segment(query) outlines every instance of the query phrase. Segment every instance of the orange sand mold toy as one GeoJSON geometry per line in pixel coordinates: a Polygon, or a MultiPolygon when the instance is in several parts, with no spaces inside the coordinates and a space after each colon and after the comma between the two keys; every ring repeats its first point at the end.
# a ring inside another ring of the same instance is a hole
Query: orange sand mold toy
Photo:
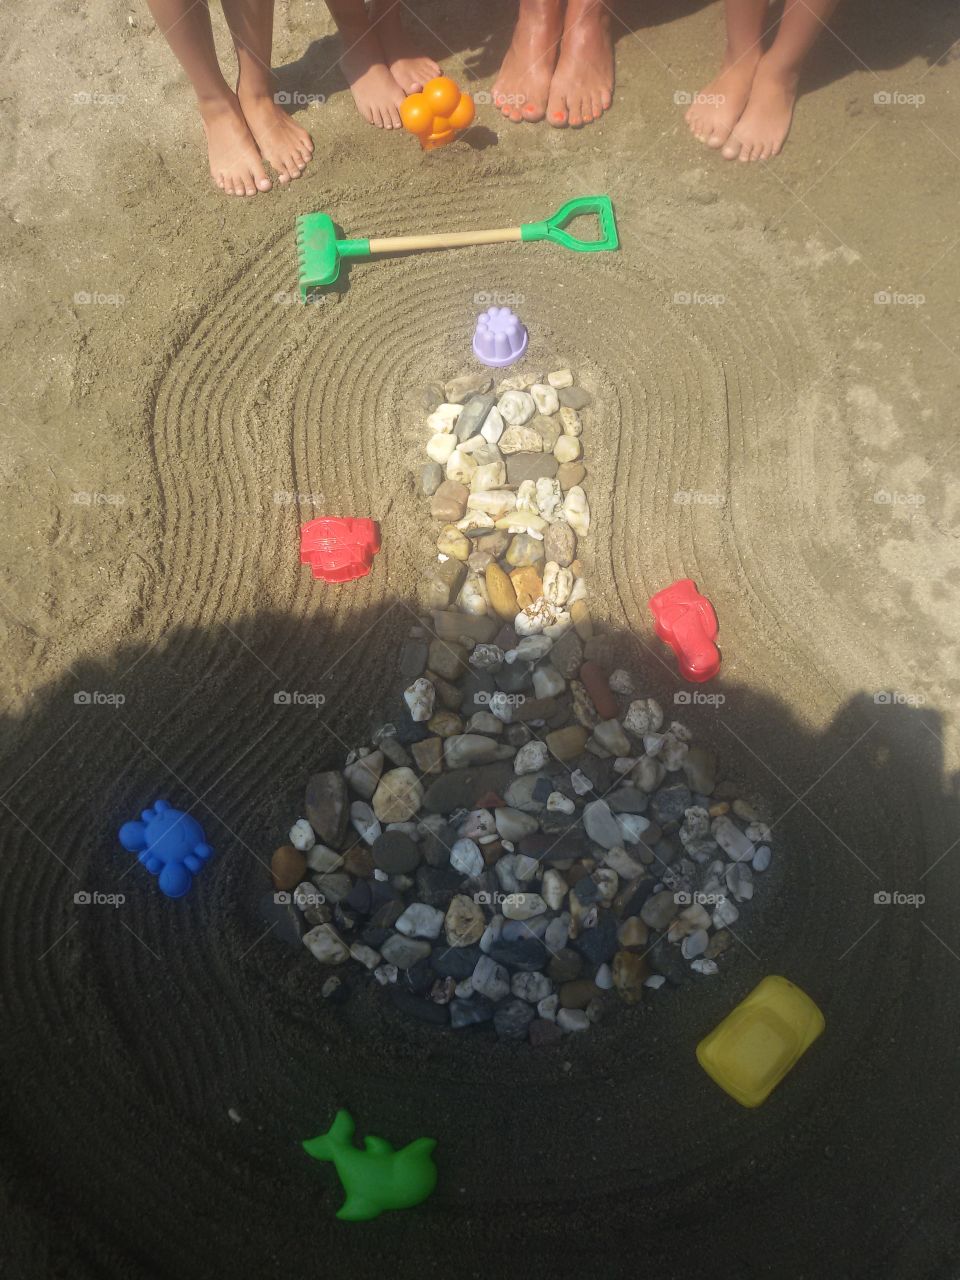
{"type": "Polygon", "coordinates": [[[473,122],[475,115],[474,103],[470,95],[462,92],[454,81],[444,75],[428,81],[421,92],[408,95],[400,105],[399,112],[404,127],[418,138],[422,149],[427,150],[438,148],[450,142],[473,122]]]}
{"type": "Polygon", "coordinates": [[[801,989],[783,977],[771,975],[767,977],[697,1045],[696,1056],[700,1064],[716,1083],[745,1107],[759,1107],[824,1030],[825,1022],[820,1009],[801,989]]]}

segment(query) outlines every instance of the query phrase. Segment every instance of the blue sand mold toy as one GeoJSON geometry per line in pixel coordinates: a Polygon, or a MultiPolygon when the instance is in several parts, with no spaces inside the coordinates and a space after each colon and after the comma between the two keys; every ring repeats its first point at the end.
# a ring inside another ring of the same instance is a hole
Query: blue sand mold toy
{"type": "Polygon", "coordinates": [[[152,874],[158,877],[158,887],[167,897],[178,898],[185,895],[192,886],[194,874],[199,872],[214,852],[207,842],[203,829],[193,817],[172,807],[164,799],[158,799],[153,807],[142,810],[141,821],[126,822],[119,831],[119,842],[129,852],[138,853],[138,860],[152,874]]]}

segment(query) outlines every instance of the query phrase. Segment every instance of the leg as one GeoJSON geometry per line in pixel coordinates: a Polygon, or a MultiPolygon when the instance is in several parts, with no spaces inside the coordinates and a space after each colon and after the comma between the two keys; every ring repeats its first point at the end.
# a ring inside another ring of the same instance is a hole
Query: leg
{"type": "Polygon", "coordinates": [[[148,0],[152,14],[190,80],[196,95],[207,140],[211,177],[220,188],[230,195],[255,195],[258,190],[269,190],[272,184],[266,174],[259,152],[245,120],[237,98],[224,79],[217,59],[209,13],[205,3],[196,4],[191,0],[148,0]]]}
{"type": "Polygon", "coordinates": [[[390,73],[406,94],[420,91],[426,82],[440,74],[440,67],[433,59],[418,53],[403,28],[401,19],[402,5],[399,0],[378,0],[374,8],[375,25],[383,48],[390,73]]]}
{"type": "Polygon", "coordinates": [[[274,100],[276,81],[271,68],[273,0],[223,0],[224,13],[235,45],[239,69],[237,96],[241,109],[262,156],[276,170],[282,186],[300,176],[313,151],[313,145],[309,136],[274,100]]]}
{"type": "Polygon", "coordinates": [[[758,64],[747,105],[722,153],[727,159],[766,160],[780,153],[790,128],[802,63],[835,8],[836,0],[786,0],[776,38],[758,64]]]}
{"type": "Polygon", "coordinates": [[[515,122],[542,120],[546,112],[550,86],[559,53],[564,21],[564,0],[520,0],[519,13],[511,43],[493,88],[493,100],[504,116],[515,122]]]}
{"type": "Polygon", "coordinates": [[[746,106],[756,69],[762,53],[762,39],[765,25],[768,21],[768,0],[726,0],[725,11],[726,39],[725,53],[720,71],[712,81],[697,93],[685,116],[691,131],[698,140],[714,148],[723,147],[746,106]]]}
{"type": "Polygon", "coordinates": [[[372,124],[389,129],[402,127],[398,107],[405,96],[404,90],[390,72],[379,34],[379,23],[369,21],[363,0],[327,0],[328,6],[340,33],[344,46],[340,64],[361,115],[372,124]]]}
{"type": "Polygon", "coordinates": [[[611,105],[614,83],[614,57],[610,26],[610,12],[604,0],[568,0],[559,60],[551,83],[547,111],[548,122],[556,127],[579,126],[599,119],[611,105]]]}

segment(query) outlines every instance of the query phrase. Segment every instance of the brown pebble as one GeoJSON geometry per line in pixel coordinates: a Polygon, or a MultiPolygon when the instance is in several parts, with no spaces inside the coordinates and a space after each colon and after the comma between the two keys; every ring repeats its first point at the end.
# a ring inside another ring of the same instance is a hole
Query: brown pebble
{"type": "Polygon", "coordinates": [[[497,563],[491,563],[485,571],[485,580],[491,608],[501,619],[508,622],[513,620],[519,611],[515,589],[511,579],[497,563]]]}
{"type": "Polygon", "coordinates": [[[462,518],[466,510],[466,505],[469,494],[467,487],[461,483],[447,479],[441,483],[431,499],[430,511],[433,518],[442,520],[446,523],[456,522],[462,518]]]}
{"type": "Polygon", "coordinates": [[[725,815],[730,811],[730,804],[727,802],[721,802],[711,806],[708,811],[710,817],[713,818],[725,815]]]}
{"type": "Polygon", "coordinates": [[[306,871],[306,860],[303,854],[290,844],[278,848],[271,857],[271,872],[275,888],[279,891],[290,891],[303,881],[306,871]]]}
{"type": "Polygon", "coordinates": [[[522,566],[512,570],[509,576],[515,592],[518,610],[525,608],[543,595],[543,583],[540,575],[533,566],[522,566]]]}
{"type": "Polygon", "coordinates": [[[374,864],[372,856],[368,848],[361,844],[355,844],[344,856],[344,870],[355,877],[366,879],[372,877],[374,870],[374,864]]]}
{"type": "Polygon", "coordinates": [[[579,675],[581,681],[585,687],[599,715],[602,720],[617,719],[619,712],[618,700],[609,687],[609,673],[595,662],[587,661],[581,665],[579,675]]]}
{"type": "Polygon", "coordinates": [[[562,491],[565,492],[575,486],[581,485],[586,476],[586,469],[582,462],[578,461],[562,463],[558,468],[556,474],[562,491]]]}
{"type": "Polygon", "coordinates": [[[562,762],[567,763],[573,761],[583,753],[588,736],[586,729],[579,725],[573,725],[552,732],[545,737],[546,744],[552,755],[562,762]]]}
{"type": "Polygon", "coordinates": [[[615,955],[612,968],[614,988],[626,1004],[638,1004],[642,998],[643,982],[650,972],[645,957],[626,950],[620,950],[615,955]]]}

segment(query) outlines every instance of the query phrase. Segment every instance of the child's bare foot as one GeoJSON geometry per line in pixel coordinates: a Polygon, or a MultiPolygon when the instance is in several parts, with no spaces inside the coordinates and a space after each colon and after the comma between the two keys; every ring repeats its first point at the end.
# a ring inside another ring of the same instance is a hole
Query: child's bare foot
{"type": "Polygon", "coordinates": [[[375,6],[374,12],[376,32],[382,46],[389,72],[405,94],[418,92],[423,88],[425,83],[441,73],[440,65],[431,58],[418,53],[402,25],[401,16],[402,5],[393,0],[385,0],[389,6],[380,18],[380,5],[375,6]]]}
{"type": "Polygon", "coordinates": [[[602,0],[568,0],[560,57],[551,83],[547,109],[548,122],[555,127],[579,126],[599,119],[611,105],[614,82],[614,56],[610,28],[609,10],[602,0]]]}
{"type": "Polygon", "coordinates": [[[244,117],[262,156],[275,170],[282,186],[301,175],[313,152],[313,143],[308,133],[302,128],[267,94],[246,94],[242,82],[238,87],[237,97],[244,117]]]}
{"type": "Polygon", "coordinates": [[[340,58],[340,66],[347,79],[360,114],[370,123],[386,129],[401,128],[401,122],[398,109],[405,96],[404,90],[392,75],[386,63],[386,58],[377,33],[369,27],[357,33],[345,28],[341,32],[345,48],[340,58]]]}
{"type": "Polygon", "coordinates": [[[797,93],[798,73],[771,65],[765,57],[760,59],[746,106],[722,151],[724,158],[745,161],[767,160],[780,153],[790,128],[797,93]]]}
{"type": "Polygon", "coordinates": [[[251,196],[271,189],[272,183],[265,170],[260,152],[235,95],[227,91],[223,97],[199,103],[201,116],[207,140],[210,171],[215,184],[228,195],[251,196]]]}
{"type": "Polygon", "coordinates": [[[736,58],[728,50],[719,74],[696,95],[685,115],[685,120],[697,140],[713,148],[720,148],[726,143],[747,103],[760,55],[760,48],[755,48],[736,58]]]}
{"type": "Polygon", "coordinates": [[[560,0],[522,0],[512,40],[492,90],[493,102],[505,117],[516,123],[523,121],[535,122],[543,119],[546,112],[551,81],[556,65],[563,28],[563,12],[560,0]]]}

